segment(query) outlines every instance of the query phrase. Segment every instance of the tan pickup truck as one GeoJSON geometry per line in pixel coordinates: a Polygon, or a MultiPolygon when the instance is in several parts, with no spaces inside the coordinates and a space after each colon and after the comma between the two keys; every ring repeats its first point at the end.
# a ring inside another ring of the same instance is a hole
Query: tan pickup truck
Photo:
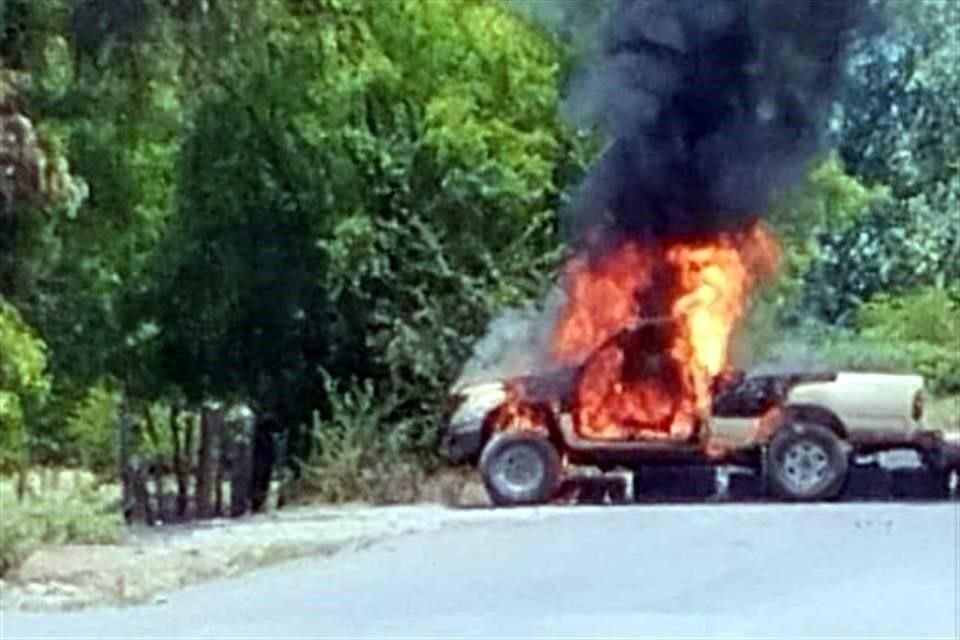
{"type": "Polygon", "coordinates": [[[493,427],[491,419],[510,397],[511,381],[490,381],[455,389],[445,426],[444,449],[452,457],[477,464],[491,498],[498,505],[536,504],[549,501],[556,493],[568,467],[592,466],[604,471],[616,469],[639,470],[652,465],[729,465],[753,468],[770,494],[786,500],[824,500],[840,495],[856,458],[887,450],[912,449],[946,493],[951,472],[960,466],[960,448],[924,425],[923,380],[920,376],[840,371],[827,373],[735,376],[718,385],[713,395],[712,412],[689,439],[666,438],[597,440],[582,437],[574,427],[566,391],[572,371],[550,380],[524,379],[526,387],[547,389],[533,401],[543,429],[493,427]]]}

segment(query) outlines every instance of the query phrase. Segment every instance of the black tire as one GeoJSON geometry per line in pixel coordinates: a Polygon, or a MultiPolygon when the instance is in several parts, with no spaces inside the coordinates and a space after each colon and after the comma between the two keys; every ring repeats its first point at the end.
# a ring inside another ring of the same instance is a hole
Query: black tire
{"type": "Polygon", "coordinates": [[[542,504],[547,502],[553,497],[560,485],[561,467],[556,448],[542,435],[526,433],[507,433],[495,435],[487,444],[480,457],[479,469],[489,496],[496,506],[512,506],[542,504]]]}
{"type": "Polygon", "coordinates": [[[923,464],[928,477],[929,497],[935,499],[948,499],[952,497],[951,482],[952,476],[955,471],[960,473],[960,468],[954,469],[949,463],[942,460],[940,456],[928,455],[922,455],[923,464]]]}
{"type": "Polygon", "coordinates": [[[830,429],[818,424],[792,420],[780,428],[771,440],[767,451],[766,468],[768,489],[776,496],[791,501],[814,501],[835,498],[843,489],[848,476],[849,456],[845,442],[830,429]]]}

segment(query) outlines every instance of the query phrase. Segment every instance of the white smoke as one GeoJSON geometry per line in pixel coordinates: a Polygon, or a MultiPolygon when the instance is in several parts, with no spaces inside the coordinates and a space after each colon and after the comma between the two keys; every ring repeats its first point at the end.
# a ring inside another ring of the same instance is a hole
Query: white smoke
{"type": "Polygon", "coordinates": [[[748,371],[749,375],[781,375],[801,373],[826,373],[832,369],[816,348],[812,346],[807,337],[797,337],[785,337],[771,348],[763,359],[749,366],[748,371]]]}
{"type": "Polygon", "coordinates": [[[464,367],[455,386],[460,387],[484,382],[510,379],[543,371],[549,361],[550,337],[555,324],[557,314],[565,299],[561,289],[556,286],[542,303],[507,309],[491,321],[484,336],[475,344],[473,354],[464,367]]]}

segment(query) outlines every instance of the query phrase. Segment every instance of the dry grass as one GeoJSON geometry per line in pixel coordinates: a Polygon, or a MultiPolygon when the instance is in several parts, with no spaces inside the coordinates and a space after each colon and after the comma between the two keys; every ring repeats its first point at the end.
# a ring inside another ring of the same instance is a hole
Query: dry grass
{"type": "Polygon", "coordinates": [[[99,484],[92,474],[68,470],[37,469],[28,473],[26,492],[21,501],[16,494],[17,479],[13,477],[0,477],[0,576],[19,566],[34,550],[46,545],[58,545],[72,543],[105,543],[119,541],[124,530],[122,517],[116,504],[119,494],[117,486],[99,484]]]}

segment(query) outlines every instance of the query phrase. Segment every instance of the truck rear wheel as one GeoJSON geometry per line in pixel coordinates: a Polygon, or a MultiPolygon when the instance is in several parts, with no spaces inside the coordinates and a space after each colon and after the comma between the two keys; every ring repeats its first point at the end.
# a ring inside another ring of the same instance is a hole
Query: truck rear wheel
{"type": "Polygon", "coordinates": [[[795,421],[782,426],[771,440],[767,451],[766,468],[768,488],[777,496],[791,501],[812,501],[834,498],[841,492],[846,481],[849,463],[847,451],[843,441],[830,429],[822,425],[795,421]]]}
{"type": "Polygon", "coordinates": [[[550,500],[558,489],[560,483],[561,467],[559,457],[555,448],[544,436],[530,433],[506,433],[496,435],[487,443],[481,455],[479,467],[485,486],[494,504],[500,506],[541,504],[550,500]]]}

